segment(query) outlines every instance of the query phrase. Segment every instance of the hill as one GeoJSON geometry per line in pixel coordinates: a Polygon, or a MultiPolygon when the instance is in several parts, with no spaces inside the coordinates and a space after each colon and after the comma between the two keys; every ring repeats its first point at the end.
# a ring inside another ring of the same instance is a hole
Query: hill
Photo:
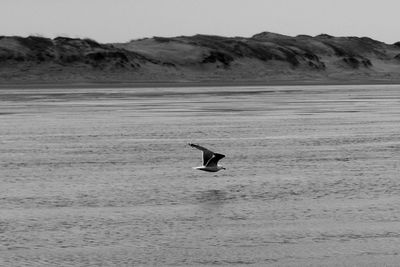
{"type": "Polygon", "coordinates": [[[170,38],[158,37],[135,40],[125,43],[101,44],[93,40],[59,37],[52,39],[34,36],[26,37],[0,36],[0,81],[9,83],[20,82],[145,82],[186,81],[243,82],[248,81],[293,83],[302,82],[400,82],[400,42],[388,44],[366,37],[335,37],[324,34],[316,36],[299,35],[294,37],[267,32],[263,32],[249,38],[212,36],[206,35],[184,36],[170,38]]]}

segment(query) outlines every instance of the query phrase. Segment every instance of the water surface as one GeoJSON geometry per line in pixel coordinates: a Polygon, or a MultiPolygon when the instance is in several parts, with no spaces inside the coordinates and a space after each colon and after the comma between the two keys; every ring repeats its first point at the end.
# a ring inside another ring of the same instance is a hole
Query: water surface
{"type": "Polygon", "coordinates": [[[357,86],[299,86],[163,88],[73,89],[0,89],[0,266],[211,266],[215,265],[230,266],[335,266],[396,266],[400,260],[400,179],[400,85],[361,85],[357,86]],[[227,155],[220,163],[228,169],[217,173],[199,172],[190,167],[201,165],[201,152],[185,145],[189,142],[198,143],[227,155]]]}

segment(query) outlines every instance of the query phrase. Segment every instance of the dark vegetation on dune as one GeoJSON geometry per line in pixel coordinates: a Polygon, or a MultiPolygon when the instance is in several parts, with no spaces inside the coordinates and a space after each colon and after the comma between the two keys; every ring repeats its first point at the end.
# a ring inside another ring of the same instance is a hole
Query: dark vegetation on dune
{"type": "Polygon", "coordinates": [[[248,38],[212,36],[206,35],[184,36],[170,38],[160,37],[147,38],[118,44],[102,44],[90,39],[59,37],[52,39],[34,36],[24,37],[0,36],[0,79],[4,81],[44,79],[51,81],[53,79],[86,80],[146,80],[150,81],[183,79],[190,80],[199,80],[211,77],[215,80],[228,80],[234,78],[246,80],[255,79],[259,80],[280,79],[287,77],[301,77],[306,74],[312,77],[360,77],[400,79],[400,41],[391,45],[365,37],[335,37],[325,34],[315,36],[301,35],[293,37],[268,32],[264,32],[248,38]],[[68,75],[75,72],[74,76],[68,75]]]}
{"type": "Polygon", "coordinates": [[[149,61],[145,57],[134,52],[114,47],[112,45],[100,44],[93,40],[89,39],[78,39],[74,38],[58,37],[54,39],[40,37],[30,36],[26,38],[18,37],[1,37],[0,40],[5,40],[13,44],[11,48],[4,47],[0,47],[0,64],[4,64],[16,62],[36,64],[49,63],[58,64],[61,66],[79,64],[83,64],[89,67],[98,68],[131,68],[135,69],[140,67],[140,62],[144,62],[149,61]]]}

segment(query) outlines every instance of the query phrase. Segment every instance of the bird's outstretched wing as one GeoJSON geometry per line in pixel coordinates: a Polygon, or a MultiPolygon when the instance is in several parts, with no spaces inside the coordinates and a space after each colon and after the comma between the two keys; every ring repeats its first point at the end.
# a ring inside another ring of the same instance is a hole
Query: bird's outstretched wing
{"type": "Polygon", "coordinates": [[[218,166],[218,161],[223,158],[225,157],[225,155],[217,153],[214,153],[213,157],[210,159],[209,160],[205,165],[207,167],[211,167],[218,166]]]}
{"type": "Polygon", "coordinates": [[[198,149],[202,151],[203,151],[203,165],[206,166],[207,166],[208,162],[211,161],[215,154],[211,151],[206,148],[203,147],[196,144],[189,143],[190,146],[198,149]]]}

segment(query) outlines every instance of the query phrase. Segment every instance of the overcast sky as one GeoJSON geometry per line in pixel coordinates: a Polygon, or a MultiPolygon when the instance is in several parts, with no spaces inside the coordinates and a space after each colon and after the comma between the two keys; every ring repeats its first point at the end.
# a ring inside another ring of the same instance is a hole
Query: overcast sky
{"type": "Polygon", "coordinates": [[[92,38],[101,42],[123,42],[142,37],[192,35],[196,33],[229,36],[241,36],[248,37],[263,31],[269,31],[294,36],[300,34],[316,35],[321,33],[325,33],[336,36],[367,36],[388,43],[393,43],[400,40],[400,0],[216,0],[0,0],[0,35],[40,35],[53,38],[57,36],[84,37],[92,38]]]}

